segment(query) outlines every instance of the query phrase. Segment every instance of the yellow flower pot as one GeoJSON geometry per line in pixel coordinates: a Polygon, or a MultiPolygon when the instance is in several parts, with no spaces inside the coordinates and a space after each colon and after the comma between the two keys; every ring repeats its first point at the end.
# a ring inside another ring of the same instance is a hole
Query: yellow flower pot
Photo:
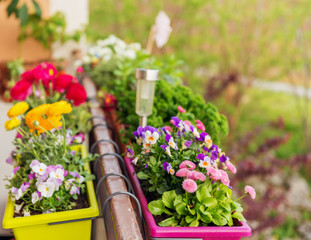
{"type": "MultiPolygon", "coordinates": [[[[7,204],[2,224],[4,229],[12,229],[16,240],[64,240],[89,240],[91,236],[91,219],[98,216],[99,212],[96,200],[96,198],[92,181],[86,182],[87,188],[87,195],[89,204],[88,208],[67,211],[23,217],[14,218],[14,201],[13,203],[9,197],[7,204]]],[[[86,150],[85,146],[80,145],[72,148],[73,150],[82,152],[82,156],[86,156],[86,150]]],[[[89,165],[85,168],[89,173],[90,171],[89,165]]]]}

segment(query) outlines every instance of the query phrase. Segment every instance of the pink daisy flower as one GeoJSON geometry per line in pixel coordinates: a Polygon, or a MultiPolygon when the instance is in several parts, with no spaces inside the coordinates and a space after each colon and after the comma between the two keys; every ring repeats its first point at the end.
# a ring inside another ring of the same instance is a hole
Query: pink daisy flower
{"type": "Polygon", "coordinates": [[[207,169],[207,175],[210,175],[211,179],[216,180],[220,180],[222,179],[222,175],[220,171],[215,169],[216,168],[210,167],[205,168],[207,169]]]}
{"type": "Polygon", "coordinates": [[[230,182],[228,175],[224,170],[219,170],[219,172],[220,172],[222,177],[220,178],[222,179],[220,179],[223,184],[227,186],[229,186],[230,182]]]}
{"type": "Polygon", "coordinates": [[[183,121],[186,125],[190,127],[191,125],[192,127],[192,123],[190,121],[186,120],[184,121],[183,121]]]}
{"type": "Polygon", "coordinates": [[[182,186],[184,190],[190,193],[194,193],[197,189],[197,185],[195,181],[191,179],[187,179],[183,181],[182,186]]]}
{"type": "Polygon", "coordinates": [[[205,127],[203,123],[199,120],[196,120],[197,125],[196,126],[197,128],[204,132],[205,131],[205,127]]]}
{"type": "Polygon", "coordinates": [[[179,166],[180,170],[182,168],[189,168],[187,169],[192,170],[196,168],[196,165],[192,162],[188,160],[186,160],[182,162],[179,166]]]}
{"type": "Polygon", "coordinates": [[[254,188],[248,185],[246,185],[244,190],[246,191],[244,192],[250,194],[251,198],[254,199],[255,199],[256,195],[256,192],[254,188]]]}
{"type": "Polygon", "coordinates": [[[226,165],[226,166],[231,172],[235,174],[237,171],[236,167],[229,161],[227,161],[225,165],[226,165]]]}
{"type": "Polygon", "coordinates": [[[183,168],[179,170],[178,170],[175,175],[179,177],[187,177],[187,171],[188,173],[188,177],[190,180],[193,176],[193,174],[191,170],[190,172],[187,168],[183,168]]]}
{"type": "Polygon", "coordinates": [[[195,172],[193,175],[194,180],[196,180],[205,181],[206,177],[203,173],[199,172],[195,172]]]}
{"type": "Polygon", "coordinates": [[[179,112],[184,113],[186,112],[185,109],[180,106],[177,107],[177,108],[179,112]]]}

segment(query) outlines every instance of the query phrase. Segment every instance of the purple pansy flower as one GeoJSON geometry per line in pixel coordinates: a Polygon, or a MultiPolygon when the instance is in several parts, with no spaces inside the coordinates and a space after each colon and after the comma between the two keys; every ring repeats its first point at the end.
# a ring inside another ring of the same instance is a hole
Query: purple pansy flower
{"type": "Polygon", "coordinates": [[[80,178],[80,176],[78,172],[74,171],[75,172],[69,172],[70,175],[76,178],[80,178]]]}
{"type": "Polygon", "coordinates": [[[16,167],[15,167],[13,171],[14,176],[16,173],[20,168],[20,166],[16,167]]]}
{"type": "Polygon", "coordinates": [[[173,117],[172,117],[170,122],[176,127],[179,128],[183,127],[183,124],[181,120],[176,116],[175,116],[173,117]]]}
{"type": "Polygon", "coordinates": [[[200,160],[204,160],[205,155],[201,153],[199,154],[198,154],[196,158],[200,160]]]}
{"type": "Polygon", "coordinates": [[[218,156],[218,152],[216,151],[212,151],[211,156],[211,160],[213,161],[217,160],[218,156]]]}
{"type": "Polygon", "coordinates": [[[134,157],[134,152],[131,148],[127,148],[127,157],[131,158],[134,157]]]}
{"type": "Polygon", "coordinates": [[[167,168],[170,164],[167,162],[165,162],[161,165],[163,165],[163,168],[166,172],[167,170],[167,168]]]}
{"type": "Polygon", "coordinates": [[[13,159],[14,158],[10,157],[5,160],[7,164],[13,164],[13,159]]]}
{"type": "Polygon", "coordinates": [[[31,180],[34,178],[35,178],[35,173],[30,173],[32,174],[28,174],[28,179],[31,180]]]}
{"type": "Polygon", "coordinates": [[[172,136],[170,134],[166,134],[165,139],[168,143],[169,142],[172,136]]]}
{"type": "Polygon", "coordinates": [[[189,148],[191,146],[192,142],[193,141],[186,141],[184,144],[185,146],[189,148]]]}
{"type": "Polygon", "coordinates": [[[137,131],[134,131],[133,134],[136,138],[142,137],[143,128],[140,126],[137,128],[137,131]]]}
{"type": "Polygon", "coordinates": [[[20,188],[22,192],[24,192],[30,187],[30,183],[28,182],[24,183],[26,182],[23,182],[20,188]]]}
{"type": "Polygon", "coordinates": [[[169,145],[167,145],[163,144],[165,145],[160,145],[161,148],[165,151],[166,151],[166,147],[169,145]]]}
{"type": "Polygon", "coordinates": [[[228,159],[228,157],[227,157],[223,154],[220,158],[220,162],[225,163],[228,159]]]}

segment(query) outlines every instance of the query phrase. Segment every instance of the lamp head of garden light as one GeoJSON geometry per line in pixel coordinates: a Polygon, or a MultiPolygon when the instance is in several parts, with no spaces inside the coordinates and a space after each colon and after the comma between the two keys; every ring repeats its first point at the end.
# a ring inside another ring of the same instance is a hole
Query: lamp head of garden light
{"type": "Polygon", "coordinates": [[[140,126],[145,127],[147,124],[147,117],[152,114],[153,103],[154,99],[155,88],[155,84],[159,77],[159,70],[145,69],[140,68],[135,70],[135,77],[137,81],[136,88],[136,114],[140,116],[140,126]]]}

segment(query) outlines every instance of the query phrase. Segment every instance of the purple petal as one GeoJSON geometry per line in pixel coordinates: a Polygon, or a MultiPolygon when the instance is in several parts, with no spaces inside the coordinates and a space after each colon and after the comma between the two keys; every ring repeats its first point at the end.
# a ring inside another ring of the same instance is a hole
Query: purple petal
{"type": "Polygon", "coordinates": [[[223,154],[220,158],[220,162],[225,163],[227,161],[227,157],[223,154]]]}
{"type": "Polygon", "coordinates": [[[199,154],[198,154],[196,158],[200,160],[204,160],[205,155],[201,153],[199,154]]]}
{"type": "Polygon", "coordinates": [[[169,141],[170,140],[172,136],[169,134],[168,133],[165,137],[165,139],[168,143],[169,141]]]}
{"type": "Polygon", "coordinates": [[[186,141],[185,144],[185,146],[189,148],[191,146],[192,142],[193,141],[186,141]]]}
{"type": "Polygon", "coordinates": [[[16,173],[20,168],[20,166],[16,167],[15,167],[13,171],[14,176],[16,173]]]}
{"type": "Polygon", "coordinates": [[[165,162],[161,165],[163,165],[163,169],[166,171],[168,166],[171,165],[167,162],[165,162]]]}
{"type": "Polygon", "coordinates": [[[166,147],[169,145],[161,145],[160,147],[165,151],[166,151],[166,147]]]}
{"type": "Polygon", "coordinates": [[[35,178],[35,173],[31,173],[33,174],[28,174],[28,179],[31,180],[34,178],[35,178]]]}

